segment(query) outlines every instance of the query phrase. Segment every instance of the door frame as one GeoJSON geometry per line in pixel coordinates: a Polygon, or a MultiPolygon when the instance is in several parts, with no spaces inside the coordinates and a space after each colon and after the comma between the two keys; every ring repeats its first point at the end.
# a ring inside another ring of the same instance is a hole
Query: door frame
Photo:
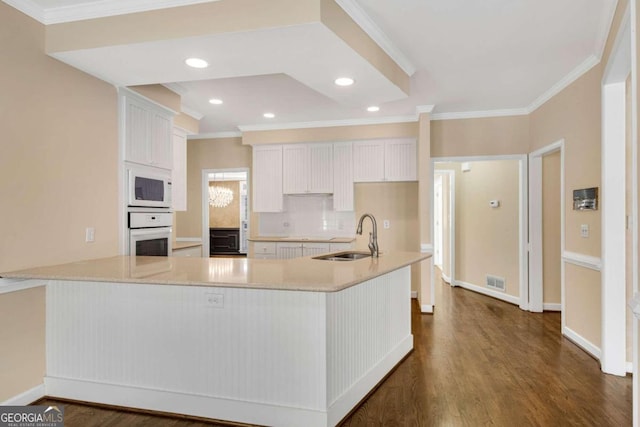
{"type": "MultiPolygon", "coordinates": [[[[564,138],[529,154],[529,290],[529,311],[540,312],[544,311],[543,292],[543,205],[542,191],[543,185],[543,170],[542,165],[544,157],[560,151],[560,221],[561,227],[560,236],[561,244],[560,251],[561,257],[565,252],[565,159],[564,138]]],[[[565,279],[564,274],[565,264],[561,258],[561,279],[561,329],[565,330],[565,279]]]]}
{"type": "MultiPolygon", "coordinates": [[[[201,176],[201,199],[202,221],[202,241],[203,257],[208,258],[210,254],[209,227],[210,216],[209,213],[209,191],[208,193],[209,182],[214,180],[209,179],[209,173],[246,172],[247,195],[251,194],[250,179],[250,169],[246,167],[242,168],[228,168],[202,169],[201,176]]],[[[246,235],[249,236],[251,227],[251,215],[249,214],[247,218],[247,228],[246,235]]],[[[251,197],[247,197],[247,211],[251,213],[251,197]]]]}
{"type": "MultiPolygon", "coordinates": [[[[519,291],[518,306],[523,310],[528,310],[529,306],[528,295],[529,291],[528,276],[528,163],[528,157],[526,154],[520,155],[474,156],[450,157],[431,157],[432,182],[436,171],[435,164],[439,163],[455,162],[456,163],[485,161],[506,160],[517,160],[519,163],[519,223],[518,227],[519,243],[519,291]]],[[[453,234],[451,245],[451,285],[455,287],[455,234],[453,234]]],[[[433,217],[431,220],[431,232],[433,236],[434,222],[433,217]]],[[[432,191],[431,198],[431,206],[433,207],[434,197],[432,191]]],[[[450,200],[455,200],[455,192],[454,195],[450,200]]],[[[453,231],[456,227],[451,227],[453,231]]],[[[455,203],[453,207],[455,210],[455,203]]]]}
{"type": "Polygon", "coordinates": [[[434,207],[433,211],[434,219],[434,232],[433,236],[434,246],[434,252],[433,257],[435,266],[439,266],[442,271],[443,256],[442,252],[443,246],[443,215],[442,208],[443,204],[442,200],[443,194],[443,177],[438,170],[434,174],[434,207]],[[440,222],[439,226],[435,223],[440,222]]]}

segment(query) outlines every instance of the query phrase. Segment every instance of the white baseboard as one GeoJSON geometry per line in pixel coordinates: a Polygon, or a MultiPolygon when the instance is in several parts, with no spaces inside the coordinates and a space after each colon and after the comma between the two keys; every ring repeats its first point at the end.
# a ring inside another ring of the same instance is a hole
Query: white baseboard
{"type": "Polygon", "coordinates": [[[431,305],[422,304],[420,307],[422,313],[433,313],[434,311],[434,307],[435,306],[431,305]]]}
{"type": "Polygon", "coordinates": [[[20,394],[10,398],[4,402],[0,403],[0,406],[22,406],[27,405],[44,397],[45,395],[45,384],[41,384],[37,386],[20,394]]]}
{"type": "Polygon", "coordinates": [[[444,282],[447,282],[445,283],[451,284],[451,278],[443,273],[442,272],[441,276],[444,282]]]}
{"type": "Polygon", "coordinates": [[[543,303],[543,310],[546,311],[562,311],[562,308],[560,303],[543,303]]]}
{"type": "Polygon", "coordinates": [[[418,295],[418,292],[416,291],[411,291],[411,298],[413,299],[417,299],[418,295]]]}
{"type": "Polygon", "coordinates": [[[632,374],[633,374],[633,366],[632,362],[626,362],[626,372],[632,374]]]}
{"type": "Polygon", "coordinates": [[[479,293],[513,304],[518,305],[520,304],[520,298],[515,296],[504,293],[472,284],[463,281],[455,280],[454,282],[454,286],[458,286],[479,293]]]}
{"type": "Polygon", "coordinates": [[[601,349],[571,329],[565,326],[562,331],[563,335],[575,344],[590,354],[598,360],[600,360],[601,356],[601,349]]]}

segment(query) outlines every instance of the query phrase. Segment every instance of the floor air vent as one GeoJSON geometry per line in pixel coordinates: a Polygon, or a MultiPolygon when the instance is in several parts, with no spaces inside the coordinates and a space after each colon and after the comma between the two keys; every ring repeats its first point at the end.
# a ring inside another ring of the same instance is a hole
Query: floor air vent
{"type": "Polygon", "coordinates": [[[486,277],[486,285],[487,287],[495,290],[504,291],[506,290],[505,283],[505,279],[500,277],[488,275],[486,277]]]}

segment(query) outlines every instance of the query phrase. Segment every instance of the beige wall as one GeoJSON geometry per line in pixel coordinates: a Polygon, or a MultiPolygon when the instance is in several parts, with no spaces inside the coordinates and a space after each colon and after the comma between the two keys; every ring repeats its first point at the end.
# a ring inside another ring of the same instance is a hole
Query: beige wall
{"type": "Polygon", "coordinates": [[[183,129],[190,134],[199,134],[199,120],[196,119],[184,113],[178,113],[174,118],[174,126],[183,129]]]}
{"type": "MultiPolygon", "coordinates": [[[[380,251],[418,251],[420,243],[418,232],[419,227],[418,216],[418,182],[398,182],[396,183],[359,183],[355,185],[354,200],[357,220],[363,213],[370,213],[376,217],[378,228],[378,242],[380,251]],[[385,219],[390,221],[390,228],[385,230],[382,225],[385,219]]],[[[356,235],[356,249],[368,251],[367,245],[371,226],[368,218],[364,224],[362,236],[356,235]]],[[[416,269],[412,269],[412,290],[417,292],[419,284],[419,277],[416,273],[416,269]]]]}
{"type": "Polygon", "coordinates": [[[212,228],[240,228],[240,199],[239,195],[240,183],[239,181],[213,181],[209,183],[210,188],[214,186],[227,188],[232,191],[234,196],[232,201],[227,207],[214,207],[209,204],[209,226],[212,228]]]}
{"type": "MultiPolygon", "coordinates": [[[[0,161],[0,198],[3,202],[0,226],[0,272],[17,269],[115,255],[118,251],[118,147],[117,94],[115,88],[44,55],[44,26],[0,1],[0,49],[5,60],[0,68],[0,121],[3,133],[0,161]],[[84,243],[85,228],[90,226],[96,229],[95,243],[84,243]]],[[[33,344],[26,356],[24,348],[2,345],[0,365],[15,371],[10,381],[0,380],[0,402],[42,383],[44,367],[44,320],[40,313],[45,309],[42,289],[0,295],[0,312],[10,320],[1,322],[0,334],[33,344]]]]}
{"type": "Polygon", "coordinates": [[[478,156],[488,156],[514,154],[527,154],[529,150],[529,116],[516,116],[470,119],[444,120],[436,120],[431,123],[431,157],[478,156]]]}
{"type": "Polygon", "coordinates": [[[543,173],[542,182],[543,240],[543,302],[561,304],[561,211],[560,207],[561,199],[561,153],[558,151],[542,158],[542,167],[543,173]]]}
{"type": "MultiPolygon", "coordinates": [[[[241,138],[222,138],[216,139],[188,140],[187,145],[187,211],[176,213],[177,237],[192,237],[197,238],[202,237],[202,169],[251,168],[252,158],[252,148],[242,144],[241,138]]],[[[251,224],[257,226],[254,216],[251,217],[251,224]]]]}
{"type": "Polygon", "coordinates": [[[471,171],[456,175],[455,234],[455,279],[485,288],[486,275],[498,276],[506,279],[506,293],[519,298],[519,162],[515,160],[471,162],[471,171]],[[490,208],[489,201],[496,199],[500,201],[500,208],[490,208]]]}

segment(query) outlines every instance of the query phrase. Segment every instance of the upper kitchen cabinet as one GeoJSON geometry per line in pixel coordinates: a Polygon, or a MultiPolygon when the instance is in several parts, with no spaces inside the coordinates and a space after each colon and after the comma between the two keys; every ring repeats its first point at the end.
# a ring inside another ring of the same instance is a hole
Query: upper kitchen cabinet
{"type": "Polygon", "coordinates": [[[187,133],[182,129],[175,127],[173,130],[173,157],[172,180],[172,209],[175,211],[187,211],[187,133]]]}
{"type": "Polygon", "coordinates": [[[256,212],[281,212],[283,208],[283,149],[281,145],[275,146],[253,146],[253,186],[252,190],[253,198],[253,210],[256,212]]]}
{"type": "Polygon", "coordinates": [[[413,181],[417,180],[417,158],[416,143],[415,139],[396,139],[390,140],[357,141],[353,143],[353,173],[355,182],[413,181]]]}
{"type": "Polygon", "coordinates": [[[283,194],[332,193],[334,192],[333,183],[333,148],[332,144],[292,144],[283,146],[283,194]]]}
{"type": "Polygon", "coordinates": [[[354,191],[353,168],[353,160],[352,143],[347,142],[345,143],[333,143],[333,165],[334,181],[333,206],[335,211],[354,211],[354,191]]]}
{"type": "Polygon", "coordinates": [[[131,162],[167,169],[173,169],[173,156],[172,152],[173,140],[173,117],[174,113],[129,91],[122,91],[121,104],[123,121],[122,125],[123,130],[125,153],[125,160],[131,162]]]}

